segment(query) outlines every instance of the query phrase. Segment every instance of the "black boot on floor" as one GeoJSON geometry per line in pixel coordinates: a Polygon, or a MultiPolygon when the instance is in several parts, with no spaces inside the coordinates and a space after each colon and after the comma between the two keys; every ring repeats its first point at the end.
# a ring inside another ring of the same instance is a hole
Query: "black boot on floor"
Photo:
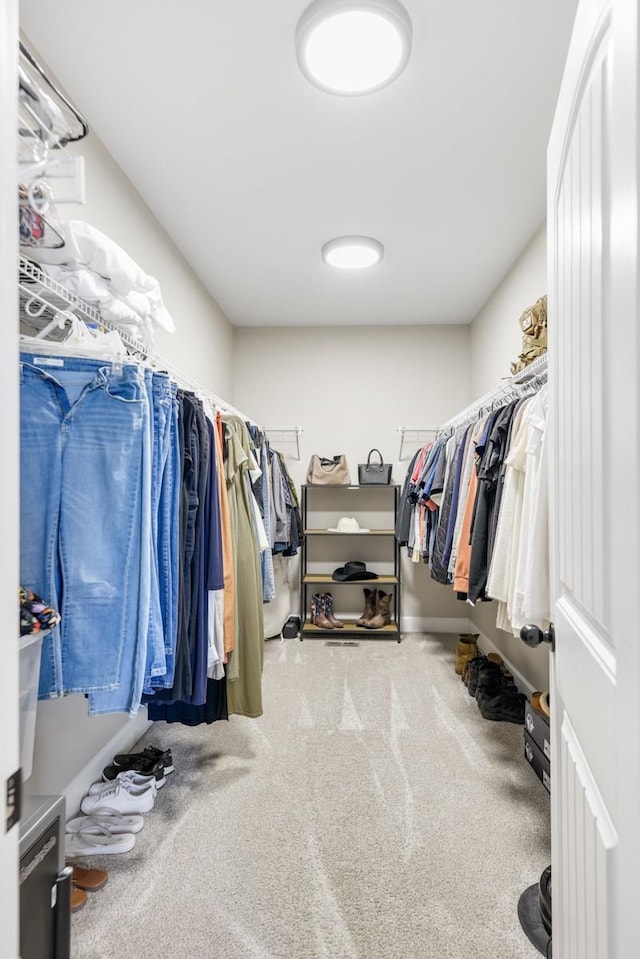
{"type": "Polygon", "coordinates": [[[524,726],[526,697],[524,694],[507,691],[503,691],[492,697],[483,698],[479,706],[481,714],[485,719],[493,721],[505,721],[524,726]]]}

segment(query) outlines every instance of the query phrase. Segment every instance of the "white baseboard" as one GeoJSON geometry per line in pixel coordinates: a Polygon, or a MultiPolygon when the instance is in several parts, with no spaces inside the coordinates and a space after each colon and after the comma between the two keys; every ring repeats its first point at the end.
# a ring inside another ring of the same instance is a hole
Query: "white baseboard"
{"type": "Polygon", "coordinates": [[[470,632],[475,632],[473,625],[470,619],[461,618],[439,617],[421,617],[403,616],[401,620],[401,631],[409,633],[431,632],[436,633],[447,633],[452,634],[470,632]]]}
{"type": "Polygon", "coordinates": [[[77,815],[82,800],[86,794],[89,786],[94,782],[101,780],[104,767],[112,763],[114,755],[121,752],[129,752],[152,724],[147,717],[147,711],[145,707],[136,718],[126,723],[116,735],[109,740],[96,756],[92,758],[64,790],[66,802],[66,813],[67,819],[77,815]]]}

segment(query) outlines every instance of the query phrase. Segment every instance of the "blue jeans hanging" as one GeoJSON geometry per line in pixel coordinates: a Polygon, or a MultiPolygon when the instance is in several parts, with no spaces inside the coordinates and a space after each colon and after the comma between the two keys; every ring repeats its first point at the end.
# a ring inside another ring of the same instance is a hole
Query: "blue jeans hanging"
{"type": "Polygon", "coordinates": [[[96,360],[25,355],[21,356],[21,582],[61,611],[62,623],[44,639],[39,691],[40,698],[52,698],[68,693],[94,693],[105,698],[91,705],[91,711],[137,710],[144,673],[149,612],[150,510],[143,505],[150,502],[150,433],[144,379],[137,366],[118,367],[96,360]]]}

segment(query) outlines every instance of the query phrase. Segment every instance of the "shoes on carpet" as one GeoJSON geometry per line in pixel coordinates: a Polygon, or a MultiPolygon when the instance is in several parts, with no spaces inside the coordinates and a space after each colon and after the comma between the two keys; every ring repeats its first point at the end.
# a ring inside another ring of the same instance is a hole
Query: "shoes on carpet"
{"type": "Polygon", "coordinates": [[[480,654],[469,661],[467,669],[467,688],[470,696],[475,696],[479,672],[481,666],[487,663],[487,658],[480,654]]]}
{"type": "Polygon", "coordinates": [[[523,693],[514,693],[510,691],[503,691],[490,698],[483,698],[479,706],[481,714],[486,720],[511,722],[515,724],[524,725],[526,697],[523,693]]]}
{"type": "Polygon", "coordinates": [[[72,833],[65,833],[65,854],[70,857],[81,856],[116,854],[128,852],[135,846],[136,836],[130,833],[112,834],[106,827],[99,831],[95,828],[91,831],[80,830],[72,833]]]}
{"type": "Polygon", "coordinates": [[[476,672],[474,684],[475,688],[473,693],[471,693],[471,682],[469,688],[470,695],[474,695],[477,701],[479,695],[490,689],[501,688],[504,680],[500,668],[485,659],[485,662],[480,664],[476,672]]]}
{"type": "Polygon", "coordinates": [[[105,779],[103,774],[103,780],[94,783],[89,787],[88,794],[93,795],[102,792],[117,783],[127,784],[136,793],[150,789],[157,791],[158,787],[158,783],[154,776],[142,776],[132,771],[121,771],[113,780],[105,779]]]}
{"type": "Polygon", "coordinates": [[[160,762],[163,764],[165,774],[173,773],[174,768],[171,749],[163,750],[156,746],[151,745],[144,748],[141,752],[135,753],[117,754],[113,759],[114,764],[126,769],[135,768],[131,764],[141,760],[151,761],[154,765],[160,762]]]}
{"type": "Polygon", "coordinates": [[[113,835],[125,833],[137,834],[144,826],[144,817],[138,814],[125,816],[103,807],[97,810],[91,815],[82,815],[69,820],[66,824],[66,833],[72,833],[80,831],[90,832],[97,828],[99,830],[106,829],[113,835]]]}
{"type": "Polygon", "coordinates": [[[478,655],[478,649],[476,643],[479,634],[459,634],[456,652],[455,669],[456,674],[462,675],[465,665],[472,659],[478,655]]]}
{"type": "Polygon", "coordinates": [[[83,890],[92,892],[101,889],[106,883],[108,879],[108,873],[104,870],[96,868],[88,868],[67,858],[66,866],[72,866],[73,870],[72,881],[73,885],[83,890]]]}
{"type": "Polygon", "coordinates": [[[156,790],[153,784],[147,788],[139,788],[125,780],[117,780],[112,784],[102,783],[102,790],[94,793],[89,792],[81,802],[81,811],[89,816],[101,808],[107,807],[122,815],[140,814],[150,811],[155,803],[156,790]]]}
{"type": "Polygon", "coordinates": [[[73,884],[72,886],[70,898],[70,909],[73,914],[85,906],[87,899],[87,892],[73,884]]]}
{"type": "Polygon", "coordinates": [[[154,780],[157,788],[161,788],[166,783],[165,770],[163,762],[158,762],[154,763],[150,760],[132,761],[129,766],[122,764],[113,764],[104,768],[103,773],[103,780],[109,782],[125,776],[130,777],[135,781],[136,777],[140,782],[144,779],[149,780],[154,780]]]}

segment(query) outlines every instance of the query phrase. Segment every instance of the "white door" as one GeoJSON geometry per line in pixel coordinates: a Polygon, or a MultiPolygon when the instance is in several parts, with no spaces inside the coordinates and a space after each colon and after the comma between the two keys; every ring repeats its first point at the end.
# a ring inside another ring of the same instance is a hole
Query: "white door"
{"type": "Polygon", "coordinates": [[[638,7],[637,0],[581,0],[548,150],[548,191],[551,422],[552,572],[556,651],[552,659],[553,769],[553,943],[555,959],[626,959],[640,955],[640,904],[637,893],[640,844],[640,508],[638,237],[638,7]]]}
{"type": "Polygon", "coordinates": [[[2,346],[0,350],[0,449],[2,457],[0,468],[0,824],[0,904],[1,956],[13,959],[18,956],[18,827],[5,831],[6,780],[18,769],[18,514],[18,352],[17,254],[18,230],[16,202],[16,96],[18,21],[18,0],[3,0],[0,4],[0,307],[2,346]]]}

